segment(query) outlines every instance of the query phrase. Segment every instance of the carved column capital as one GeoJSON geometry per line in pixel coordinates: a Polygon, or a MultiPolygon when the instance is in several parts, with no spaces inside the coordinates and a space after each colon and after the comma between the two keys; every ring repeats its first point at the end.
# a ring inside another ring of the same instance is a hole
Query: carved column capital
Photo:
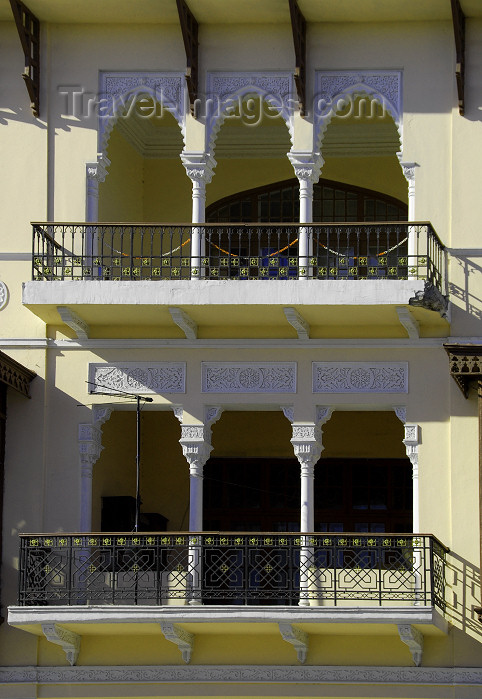
{"type": "Polygon", "coordinates": [[[105,179],[108,173],[108,168],[111,163],[109,159],[103,154],[99,152],[97,162],[87,163],[86,166],[86,173],[88,181],[98,184],[104,182],[105,179]]]}
{"type": "Polygon", "coordinates": [[[216,164],[215,159],[208,153],[198,153],[183,151],[180,156],[188,177],[192,180],[193,184],[196,183],[200,186],[204,186],[211,182],[216,164]]]}
{"type": "Polygon", "coordinates": [[[299,184],[308,187],[311,183],[311,186],[318,181],[321,173],[321,169],[324,163],[324,161],[320,153],[289,151],[288,157],[294,169],[295,175],[301,183],[299,184]]]}
{"type": "Polygon", "coordinates": [[[213,448],[211,444],[211,428],[205,425],[202,424],[198,425],[181,425],[181,437],[180,442],[184,456],[188,462],[190,469],[190,475],[199,478],[203,478],[203,468],[213,448]]]}
{"type": "Polygon", "coordinates": [[[418,424],[410,423],[404,423],[404,432],[405,436],[402,441],[406,448],[406,453],[412,464],[413,470],[413,478],[418,478],[418,447],[420,443],[420,429],[418,424]]]}
{"type": "Polygon", "coordinates": [[[312,476],[315,465],[319,459],[323,449],[322,440],[322,433],[320,427],[314,424],[301,424],[299,423],[292,426],[292,437],[291,441],[295,455],[301,466],[301,475],[312,476]]]}

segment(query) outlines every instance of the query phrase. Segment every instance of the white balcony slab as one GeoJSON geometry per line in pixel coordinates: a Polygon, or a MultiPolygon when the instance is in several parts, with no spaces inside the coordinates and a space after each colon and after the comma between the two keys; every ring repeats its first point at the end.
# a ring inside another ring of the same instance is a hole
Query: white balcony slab
{"type": "MultiPolygon", "coordinates": [[[[399,625],[421,625],[443,634],[448,633],[448,624],[444,617],[434,607],[426,606],[321,607],[251,606],[195,605],[191,606],[109,605],[83,605],[79,606],[36,606],[27,607],[11,606],[8,610],[8,624],[41,635],[41,624],[50,623],[65,625],[84,626],[93,625],[94,632],[99,632],[99,625],[159,624],[164,621],[179,624],[263,624],[273,624],[286,623],[292,624],[339,625],[378,625],[382,624],[399,625]]],[[[86,627],[84,633],[90,633],[86,627]]]]}
{"type": "Polygon", "coordinates": [[[23,287],[23,303],[29,306],[49,304],[56,305],[166,305],[170,306],[189,305],[280,305],[284,306],[291,305],[389,305],[408,304],[410,298],[414,298],[417,292],[423,292],[424,280],[268,280],[215,280],[131,281],[44,281],[26,282],[23,287]]]}

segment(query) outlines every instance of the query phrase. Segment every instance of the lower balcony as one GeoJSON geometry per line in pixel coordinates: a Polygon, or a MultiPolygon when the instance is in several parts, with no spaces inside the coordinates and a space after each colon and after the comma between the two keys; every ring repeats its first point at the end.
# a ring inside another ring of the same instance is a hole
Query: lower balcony
{"type": "Polygon", "coordinates": [[[433,536],[408,534],[308,534],[168,533],[162,534],[87,534],[23,535],[21,539],[19,605],[80,605],[91,604],[136,605],[207,605],[362,606],[432,606],[444,610],[444,577],[446,548],[433,536]]]}
{"type": "Polygon", "coordinates": [[[103,639],[120,634],[134,644],[159,635],[169,647],[175,643],[185,662],[190,662],[195,637],[197,647],[210,638],[229,639],[260,635],[275,650],[283,640],[294,646],[299,662],[304,663],[311,643],[322,636],[396,637],[410,649],[413,664],[421,665],[425,636],[440,637],[449,633],[445,617],[445,571],[447,548],[432,535],[386,534],[195,533],[162,533],[21,535],[19,604],[9,608],[9,624],[61,646],[72,665],[78,660],[82,637],[103,639]]]}

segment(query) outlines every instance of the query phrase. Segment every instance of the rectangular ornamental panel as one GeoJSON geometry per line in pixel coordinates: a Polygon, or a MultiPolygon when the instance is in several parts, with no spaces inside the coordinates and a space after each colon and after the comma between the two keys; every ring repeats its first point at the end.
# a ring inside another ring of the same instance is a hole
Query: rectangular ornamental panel
{"type": "Polygon", "coordinates": [[[296,362],[265,362],[261,363],[253,362],[202,362],[202,393],[296,393],[296,362]]]}
{"type": "Polygon", "coordinates": [[[106,364],[89,363],[89,389],[91,393],[106,393],[115,395],[116,393],[149,394],[185,393],[185,385],[186,365],[182,362],[126,362],[122,363],[106,364]]]}
{"type": "Polygon", "coordinates": [[[313,393],[408,393],[408,362],[313,362],[313,393]]]}

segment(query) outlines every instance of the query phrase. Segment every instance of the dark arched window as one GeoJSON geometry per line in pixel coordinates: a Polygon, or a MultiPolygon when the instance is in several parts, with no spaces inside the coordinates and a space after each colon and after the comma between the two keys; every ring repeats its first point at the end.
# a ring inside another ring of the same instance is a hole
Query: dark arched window
{"type": "MultiPolygon", "coordinates": [[[[398,199],[373,191],[328,180],[321,180],[314,185],[313,200],[313,222],[345,222],[406,221],[408,212],[407,205],[398,199]]],[[[237,193],[214,202],[206,210],[206,222],[211,223],[290,223],[299,221],[299,184],[297,178],[283,181],[237,193]]]]}

